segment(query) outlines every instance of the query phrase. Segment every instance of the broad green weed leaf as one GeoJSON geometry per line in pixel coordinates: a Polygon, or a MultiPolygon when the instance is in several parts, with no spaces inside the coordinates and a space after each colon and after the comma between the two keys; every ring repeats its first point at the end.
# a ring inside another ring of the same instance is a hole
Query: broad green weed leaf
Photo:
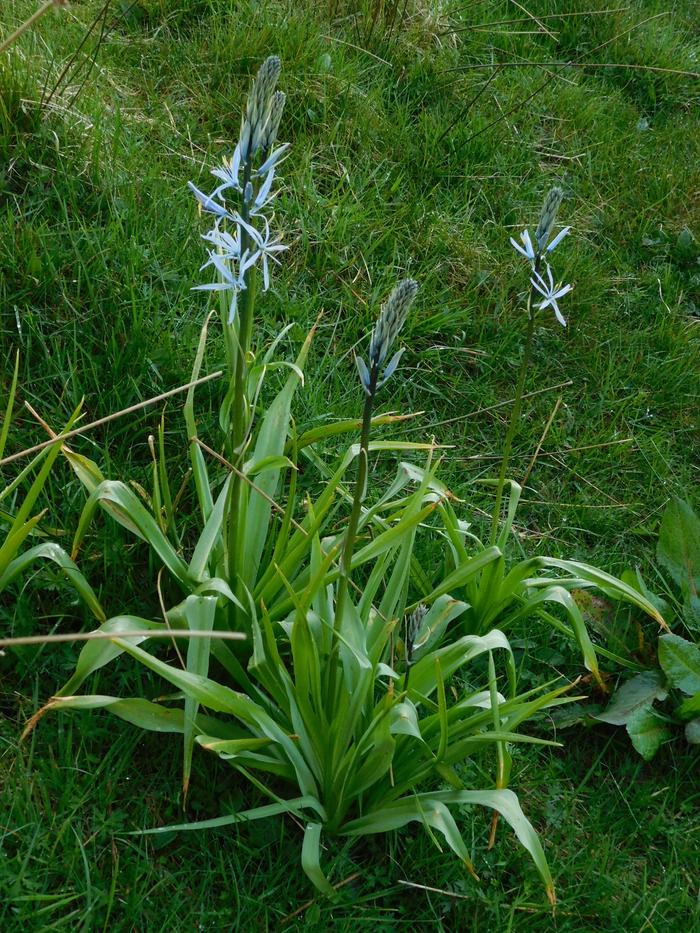
{"type": "Polygon", "coordinates": [[[672,685],[685,693],[691,694],[696,693],[700,690],[700,648],[679,635],[661,635],[659,639],[659,663],[672,685]]]}
{"type": "Polygon", "coordinates": [[[641,709],[650,707],[654,700],[663,701],[667,696],[667,691],[664,684],[664,679],[660,671],[653,670],[641,673],[633,677],[622,685],[617,691],[605,711],[593,718],[614,725],[626,725],[637,712],[641,709]]]}
{"type": "Polygon", "coordinates": [[[697,608],[700,612],[700,600],[697,596],[700,592],[700,520],[688,502],[674,497],[669,503],[663,517],[657,547],[657,559],[669,572],[681,590],[686,601],[692,609],[697,608]]]}
{"type": "Polygon", "coordinates": [[[693,696],[683,701],[677,710],[681,718],[686,719],[693,718],[700,715],[700,691],[693,696]]]}
{"type": "Polygon", "coordinates": [[[634,747],[644,760],[648,761],[652,759],[663,742],[671,738],[672,734],[665,724],[665,720],[658,715],[651,707],[645,706],[633,712],[626,724],[626,728],[634,747]]]}
{"type": "Polygon", "coordinates": [[[673,686],[687,694],[692,695],[700,691],[700,650],[697,646],[683,638],[674,634],[665,634],[659,638],[659,646],[658,651],[660,664],[664,672],[673,686]]]}

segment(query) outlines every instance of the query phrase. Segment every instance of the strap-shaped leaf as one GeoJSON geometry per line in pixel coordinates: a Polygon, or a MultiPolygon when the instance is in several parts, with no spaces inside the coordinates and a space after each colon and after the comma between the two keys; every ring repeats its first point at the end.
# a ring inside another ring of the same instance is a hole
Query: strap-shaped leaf
{"type": "MultiPolygon", "coordinates": [[[[217,600],[211,596],[197,596],[189,595],[185,601],[184,614],[189,629],[193,631],[212,632],[214,625],[217,600]]],[[[191,771],[192,755],[195,736],[197,730],[195,722],[199,707],[197,699],[190,694],[186,694],[184,709],[185,722],[183,737],[183,800],[187,796],[191,771]]],[[[188,641],[186,663],[188,673],[207,678],[209,669],[210,643],[209,638],[193,638],[188,641]]]]}
{"type": "Polygon", "coordinates": [[[73,542],[73,557],[77,553],[98,505],[102,506],[117,522],[147,542],[173,576],[182,584],[188,587],[192,584],[187,567],[161,530],[156,521],[131,490],[123,482],[107,480],[99,485],[89,497],[82,512],[73,542]]]}
{"type": "MultiPolygon", "coordinates": [[[[69,680],[54,696],[62,697],[74,694],[92,673],[108,664],[123,653],[123,649],[110,639],[96,639],[86,643],[80,652],[75,671],[69,680]]],[[[111,618],[95,631],[103,634],[110,633],[116,634],[152,630],[160,631],[167,628],[164,623],[155,622],[138,617],[125,615],[111,618]]],[[[132,639],[137,644],[147,640],[147,635],[132,639]]]]}
{"type": "Polygon", "coordinates": [[[167,680],[179,689],[195,698],[199,703],[214,711],[230,713],[250,728],[253,734],[268,736],[279,744],[295,771],[298,784],[304,794],[316,795],[316,782],[296,743],[266,710],[247,697],[210,679],[186,672],[169,665],[123,639],[116,639],[117,644],[147,667],[167,680]]]}
{"type": "Polygon", "coordinates": [[[570,620],[575,637],[584,659],[585,666],[594,676],[598,682],[602,684],[595,648],[589,636],[586,624],[580,609],[568,590],[559,585],[552,585],[527,597],[524,606],[507,620],[509,626],[521,619],[535,613],[545,603],[554,602],[564,607],[570,620]]]}
{"type": "MultiPolygon", "coordinates": [[[[243,561],[243,580],[250,591],[254,590],[258,575],[260,560],[267,536],[271,510],[269,498],[275,495],[282,467],[268,469],[257,477],[256,485],[260,492],[251,489],[245,521],[245,551],[243,561]]],[[[300,374],[304,367],[313,332],[308,335],[296,360],[297,370],[290,373],[282,389],[273,401],[263,418],[252,458],[254,462],[261,463],[275,457],[282,457],[289,433],[292,397],[301,380],[300,374]]]]}
{"type": "Polygon", "coordinates": [[[453,571],[443,578],[440,584],[431,591],[423,596],[421,601],[431,604],[440,596],[449,593],[462,586],[477,575],[492,562],[499,561],[502,557],[502,552],[498,547],[492,546],[485,549],[475,556],[457,566],[453,571]]]}
{"type": "Polygon", "coordinates": [[[308,823],[305,830],[301,857],[302,869],[318,890],[330,897],[335,897],[336,893],[328,881],[320,866],[320,840],[323,827],[321,823],[308,823]]]}
{"type": "Polygon", "coordinates": [[[413,657],[414,663],[439,644],[449,624],[461,615],[469,608],[468,604],[455,599],[448,595],[442,595],[431,605],[428,611],[421,621],[418,631],[414,638],[413,647],[413,657]]]}
{"type": "MultiPolygon", "coordinates": [[[[501,631],[495,629],[483,636],[467,635],[440,649],[427,654],[411,667],[408,690],[410,695],[429,697],[437,688],[435,659],[439,659],[441,676],[447,679],[458,669],[475,658],[491,650],[502,649],[508,651],[509,676],[514,679],[515,673],[512,660],[512,651],[507,638],[501,631]]],[[[404,675],[397,684],[397,689],[403,690],[404,675]]]]}
{"type": "Polygon", "coordinates": [[[537,833],[521,809],[517,796],[508,789],[478,791],[440,791],[425,793],[402,799],[385,807],[346,824],[341,832],[345,835],[365,835],[399,829],[411,821],[429,821],[431,812],[435,814],[435,822],[428,823],[443,833],[447,842],[461,858],[466,851],[463,843],[458,843],[451,828],[449,837],[442,827],[448,825],[439,819],[444,813],[440,806],[479,805],[496,810],[508,823],[532,858],[545,884],[547,895],[551,902],[555,902],[554,886],[550,871],[537,833]]]}
{"type": "Polygon", "coordinates": [[[215,575],[212,557],[217,551],[217,547],[221,545],[223,540],[223,522],[230,482],[230,477],[227,478],[210,513],[195,547],[189,567],[189,572],[193,579],[202,581],[215,575]]]}
{"type": "Polygon", "coordinates": [[[541,557],[542,565],[564,570],[588,582],[588,584],[596,586],[602,591],[613,598],[622,599],[636,606],[653,618],[659,625],[668,630],[667,624],[656,608],[639,592],[621,580],[603,571],[582,562],[548,557],[541,557]]]}
{"type": "Polygon", "coordinates": [[[241,766],[272,774],[292,782],[295,776],[294,771],[290,764],[278,756],[273,756],[277,746],[268,738],[248,738],[222,739],[209,735],[197,735],[196,740],[202,747],[217,754],[223,759],[237,767],[241,766]],[[269,754],[261,752],[269,750],[269,754]]]}
{"type": "Polygon", "coordinates": [[[94,616],[100,621],[104,621],[106,616],[92,588],[74,562],[60,546],[51,542],[47,542],[29,549],[11,562],[0,577],[0,593],[17,577],[24,572],[33,562],[41,560],[49,560],[57,565],[86,604],[94,616]]]}
{"type": "Polygon", "coordinates": [[[312,809],[322,820],[326,818],[325,810],[314,795],[305,795],[286,801],[282,801],[211,819],[143,830],[132,833],[134,835],[155,835],[168,832],[217,828],[238,823],[251,822],[256,820],[289,813],[300,819],[304,819],[303,809],[312,809]]]}
{"type": "MultiPolygon", "coordinates": [[[[50,701],[43,710],[84,710],[103,709],[144,730],[166,733],[183,733],[185,725],[185,716],[182,709],[169,708],[142,698],[126,698],[104,695],[79,695],[55,698],[50,701]]],[[[195,726],[198,731],[206,731],[211,739],[217,732],[220,736],[215,741],[235,741],[225,737],[232,732],[230,725],[212,717],[199,715],[196,719],[195,726]]]]}

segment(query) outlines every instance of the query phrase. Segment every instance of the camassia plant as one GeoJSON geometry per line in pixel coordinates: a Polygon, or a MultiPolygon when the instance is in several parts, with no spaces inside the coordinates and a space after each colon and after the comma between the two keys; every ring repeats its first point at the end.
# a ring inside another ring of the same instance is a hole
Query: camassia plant
{"type": "MultiPolygon", "coordinates": [[[[572,617],[571,586],[607,587],[653,612],[640,596],[604,573],[566,562],[526,563],[506,572],[503,555],[518,496],[512,483],[507,520],[501,529],[500,506],[507,473],[507,454],[497,488],[493,541],[483,548],[457,518],[451,494],[437,478],[433,444],[372,440],[372,430],[397,418],[374,413],[377,397],[401,360],[395,345],[418,291],[412,279],[399,282],[380,309],[366,359],[356,360],[364,402],[362,417],[297,434],[291,413],[294,394],[303,383],[310,334],[293,363],[274,359],[286,329],[266,349],[257,345],[254,311],[257,290],[269,288],[271,268],[286,248],[272,232],[275,176],[289,147],[276,143],[285,100],[276,87],[281,65],[273,56],[264,62],[250,90],[239,140],[232,157],[212,172],[220,184],[210,195],[191,185],[201,210],[214,221],[205,236],[214,280],[199,287],[216,293],[228,367],[228,383],[220,411],[221,440],[210,445],[199,437],[192,389],[183,407],[200,524],[193,538],[191,515],[182,521],[166,465],[164,429],[154,444],[153,487],[148,503],[125,483],[104,478],[97,465],[72,453],[70,462],[89,493],[74,539],[75,557],[99,508],[144,541],[182,595],[159,621],[123,614],[108,620],[81,652],[74,675],[29,723],[28,730],[49,709],[103,708],[145,729],[183,734],[183,788],[187,795],[195,744],[221,755],[271,803],[182,828],[204,828],[291,812],[304,825],[301,864],[315,885],[328,894],[332,890],[320,865],[321,834],[352,838],[422,822],[433,839],[438,835],[473,870],[450,808],[481,804],[501,814],[530,853],[553,901],[552,881],[539,840],[509,785],[512,743],[540,741],[517,733],[519,726],[542,709],[567,702],[566,687],[543,688],[519,696],[510,644],[496,624],[543,611],[545,603],[560,602],[572,617]],[[174,686],[181,698],[157,703],[146,698],[76,694],[92,673],[126,653],[174,686]],[[422,464],[401,462],[395,479],[375,502],[366,498],[369,457],[385,450],[423,456],[422,464]],[[441,529],[450,550],[443,574],[430,575],[414,558],[414,544],[424,529],[441,529]],[[484,789],[472,789],[465,760],[491,750],[495,757],[494,782],[484,789]],[[302,451],[323,480],[316,497],[299,492],[297,462],[302,451]],[[325,463],[321,450],[324,440],[359,430],[359,437],[335,463],[325,463]],[[165,660],[148,650],[149,635],[167,632],[187,650],[165,660]],[[282,387],[263,409],[268,374],[282,372],[282,387]],[[565,574],[565,582],[535,572],[541,567],[565,574]]],[[[533,286],[550,305],[565,293],[538,277],[554,216],[533,265],[533,286]]],[[[589,667],[596,659],[582,623],[571,621],[589,667]]],[[[194,364],[193,381],[200,375],[211,316],[205,322],[194,364]]],[[[552,624],[568,632],[567,625],[551,615],[552,624]]]]}
{"type": "MultiPolygon", "coordinates": [[[[511,237],[511,244],[530,266],[531,275],[526,306],[527,326],[524,350],[498,478],[489,539],[487,546],[456,513],[450,501],[443,502],[439,509],[447,547],[441,573],[444,577],[467,567],[474,569],[463,585],[450,587],[451,591],[462,599],[466,607],[459,620],[459,627],[466,634],[484,634],[497,625],[502,631],[531,618],[540,620],[577,642],[587,668],[602,686],[597,653],[627,667],[630,660],[617,655],[603,647],[594,647],[574,591],[596,588],[612,599],[630,603],[649,615],[666,630],[666,623],[656,607],[638,588],[584,562],[544,556],[531,557],[512,564],[507,561],[507,548],[522,491],[521,484],[507,478],[512,444],[517,432],[528,370],[533,350],[533,340],[538,311],[551,308],[560,324],[565,327],[567,323],[557,302],[571,291],[572,285],[557,285],[547,258],[571,230],[566,226],[553,237],[554,227],[563,196],[561,189],[555,186],[545,199],[533,242],[527,229],[520,234],[520,242],[511,237]],[[508,485],[509,492],[506,514],[502,514],[503,495],[508,485]],[[565,614],[566,621],[548,610],[552,605],[565,614]]],[[[426,580],[423,585],[428,588],[432,581],[426,580]]]]}

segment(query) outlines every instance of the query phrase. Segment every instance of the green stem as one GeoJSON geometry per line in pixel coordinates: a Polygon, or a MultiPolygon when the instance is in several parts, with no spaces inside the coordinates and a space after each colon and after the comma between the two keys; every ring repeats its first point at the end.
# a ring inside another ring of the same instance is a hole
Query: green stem
{"type": "MultiPolygon", "coordinates": [[[[526,336],[525,349],[522,357],[510,421],[505,440],[492,517],[490,544],[495,545],[498,535],[504,486],[513,442],[520,419],[525,383],[531,360],[532,354],[535,319],[533,304],[535,293],[535,287],[531,285],[527,303],[528,324],[526,336]]],[[[534,273],[539,274],[541,257],[538,253],[535,260],[534,273]]]]}
{"type": "Polygon", "coordinates": [[[361,509],[366,490],[368,474],[368,450],[372,419],[372,413],[379,372],[377,366],[373,364],[370,371],[370,382],[365,399],[360,440],[359,462],[354,491],[353,502],[340,561],[340,571],[334,618],[334,625],[329,663],[328,694],[329,701],[334,707],[338,643],[338,638],[346,606],[351,575],[352,560],[361,514],[361,509]]]}
{"type": "MultiPolygon", "coordinates": [[[[238,307],[237,339],[233,377],[234,388],[231,411],[230,434],[227,442],[229,459],[239,470],[243,463],[245,442],[248,431],[248,416],[246,394],[248,371],[247,356],[251,346],[253,328],[256,278],[254,269],[250,269],[246,277],[246,287],[239,296],[238,307]]],[[[242,497],[243,486],[240,474],[234,473],[231,478],[224,525],[227,531],[227,566],[229,583],[235,593],[240,569],[240,555],[238,546],[243,509],[242,497]]],[[[240,231],[240,243],[241,257],[250,247],[250,235],[242,225],[240,231]]],[[[244,165],[242,188],[244,195],[250,181],[252,166],[249,158],[244,165]]],[[[249,205],[243,196],[240,215],[247,224],[250,220],[249,205]]]]}

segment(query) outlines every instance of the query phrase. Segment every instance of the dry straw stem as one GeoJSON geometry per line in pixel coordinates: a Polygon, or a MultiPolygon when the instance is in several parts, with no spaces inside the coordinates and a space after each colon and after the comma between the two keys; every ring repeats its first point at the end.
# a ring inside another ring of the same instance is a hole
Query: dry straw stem
{"type": "MultiPolygon", "coordinates": [[[[468,413],[431,423],[428,427],[430,429],[470,418],[484,413],[488,413],[512,404],[515,400],[513,397],[502,402],[497,403],[491,406],[483,407],[468,413]]],[[[562,388],[568,387],[573,384],[573,380],[568,380],[562,383],[525,393],[522,397],[523,400],[530,398],[562,388]]]]}
{"type": "Polygon", "coordinates": [[[4,52],[53,7],[67,5],[67,0],[46,0],[46,2],[40,7],[5,40],[0,45],[0,54],[4,52]]]}
{"type": "MultiPolygon", "coordinates": [[[[43,442],[4,458],[0,462],[0,467],[38,452],[54,444],[65,441],[75,436],[81,435],[95,428],[164,400],[177,394],[202,384],[216,379],[222,376],[222,371],[220,370],[211,374],[172,389],[159,395],[106,416],[83,426],[55,436],[43,442]]],[[[32,406],[27,405],[30,411],[32,406]]]]}
{"type": "Polygon", "coordinates": [[[524,477],[520,485],[524,488],[528,481],[539,455],[544,442],[555,418],[562,401],[563,396],[559,396],[555,404],[546,424],[541,437],[533,454],[528,466],[524,477]]]}
{"type": "MultiPolygon", "coordinates": [[[[283,918],[280,922],[280,926],[284,926],[292,920],[303,913],[315,903],[319,898],[313,898],[303,904],[294,911],[283,918]]],[[[356,872],[332,886],[335,891],[340,889],[354,880],[361,876],[361,872],[356,872]]]]}
{"type": "MultiPolygon", "coordinates": [[[[148,629],[143,631],[113,632],[105,632],[99,631],[84,633],[70,633],[47,635],[26,636],[0,639],[0,649],[11,647],[27,645],[38,645],[58,643],[69,643],[83,641],[125,639],[137,637],[142,638],[171,638],[175,637],[192,638],[213,638],[212,633],[208,631],[171,629],[161,631],[148,629]]],[[[238,632],[217,631],[214,636],[218,639],[231,640],[245,640],[245,634],[238,632]]]]}

